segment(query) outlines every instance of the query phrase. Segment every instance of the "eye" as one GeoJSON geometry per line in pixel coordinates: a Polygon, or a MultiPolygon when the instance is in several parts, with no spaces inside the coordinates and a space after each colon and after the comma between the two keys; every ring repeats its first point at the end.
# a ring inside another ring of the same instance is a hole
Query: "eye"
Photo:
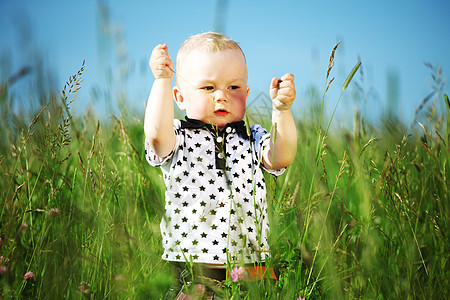
{"type": "Polygon", "coordinates": [[[229,89],[232,90],[236,90],[240,88],[239,86],[233,85],[235,86],[230,86],[229,89]]]}
{"type": "Polygon", "coordinates": [[[214,87],[212,86],[205,86],[201,88],[204,90],[209,91],[215,90],[214,89],[214,87]]]}

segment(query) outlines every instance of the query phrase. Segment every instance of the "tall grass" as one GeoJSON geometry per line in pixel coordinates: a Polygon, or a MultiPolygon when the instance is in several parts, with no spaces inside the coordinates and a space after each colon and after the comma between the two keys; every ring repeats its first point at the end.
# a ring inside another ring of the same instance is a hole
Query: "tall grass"
{"type": "MultiPolygon", "coordinates": [[[[393,131],[387,126],[375,126],[365,121],[362,129],[354,132],[330,129],[331,117],[322,128],[324,114],[298,117],[299,150],[295,161],[283,176],[277,178],[267,177],[270,205],[272,259],[267,263],[280,270],[279,281],[246,285],[249,298],[290,299],[352,298],[374,299],[421,298],[444,299],[449,297],[449,193],[448,188],[450,134],[448,97],[436,93],[435,101],[426,112],[420,126],[393,131]],[[444,109],[435,109],[440,104],[444,109]]],[[[121,117],[113,116],[105,120],[98,120],[88,111],[82,116],[72,114],[69,106],[81,84],[85,64],[68,80],[61,95],[49,95],[44,106],[34,112],[18,114],[12,108],[13,100],[7,79],[1,83],[0,175],[1,215],[0,244],[0,297],[50,299],[97,298],[120,299],[160,299],[174,278],[170,269],[160,258],[162,252],[159,222],[162,215],[164,186],[159,170],[148,165],[144,157],[142,116],[129,116],[125,110],[121,117]],[[35,276],[24,276],[28,272],[35,276]]],[[[328,77],[332,67],[331,58],[322,103],[330,83],[328,77]]],[[[230,298],[238,289],[230,283],[227,294],[230,298]]]]}

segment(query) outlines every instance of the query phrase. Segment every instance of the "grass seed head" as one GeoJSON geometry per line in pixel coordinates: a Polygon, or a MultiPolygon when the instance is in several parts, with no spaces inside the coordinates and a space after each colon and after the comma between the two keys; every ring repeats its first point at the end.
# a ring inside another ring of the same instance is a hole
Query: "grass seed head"
{"type": "Polygon", "coordinates": [[[331,53],[330,56],[329,63],[328,67],[327,74],[326,78],[328,79],[330,72],[334,65],[335,53],[335,52],[337,48],[340,43],[340,41],[338,41],[333,48],[331,53]]]}

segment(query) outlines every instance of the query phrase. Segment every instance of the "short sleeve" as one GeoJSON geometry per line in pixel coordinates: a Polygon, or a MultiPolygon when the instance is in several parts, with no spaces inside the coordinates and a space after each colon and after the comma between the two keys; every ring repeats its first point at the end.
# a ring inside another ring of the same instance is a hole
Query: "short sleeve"
{"type": "Polygon", "coordinates": [[[273,175],[278,176],[284,173],[284,172],[286,168],[278,169],[277,170],[267,169],[262,162],[262,158],[264,151],[265,147],[269,145],[270,141],[270,133],[266,132],[268,131],[260,125],[256,124],[251,127],[252,141],[257,157],[258,162],[261,162],[261,168],[267,172],[273,175]]]}
{"type": "Polygon", "coordinates": [[[151,148],[146,138],[145,141],[145,154],[147,162],[152,166],[157,167],[164,165],[167,163],[172,160],[175,150],[176,149],[178,149],[180,144],[182,143],[181,138],[182,140],[182,135],[180,134],[181,122],[175,118],[174,123],[174,129],[176,137],[176,142],[174,148],[170,154],[165,157],[161,157],[155,154],[151,148]]]}

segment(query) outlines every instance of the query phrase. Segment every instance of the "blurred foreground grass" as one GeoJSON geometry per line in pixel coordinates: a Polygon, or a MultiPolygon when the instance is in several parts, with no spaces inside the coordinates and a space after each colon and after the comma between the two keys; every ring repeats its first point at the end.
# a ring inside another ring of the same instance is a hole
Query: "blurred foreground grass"
{"type": "MultiPolygon", "coordinates": [[[[280,279],[277,283],[248,286],[250,299],[275,298],[294,299],[298,297],[344,299],[361,298],[365,299],[418,298],[444,299],[449,297],[449,193],[448,189],[450,134],[448,98],[438,95],[437,102],[426,112],[422,127],[408,129],[386,117],[378,127],[363,121],[361,116],[355,115],[357,125],[353,132],[332,130],[325,136],[318,125],[318,112],[298,119],[299,144],[297,158],[284,175],[276,179],[267,177],[271,212],[271,232],[272,258],[269,264],[280,269],[280,279]],[[444,105],[443,113],[437,113],[434,105],[444,105]]],[[[162,252],[159,224],[163,209],[164,186],[158,169],[149,166],[144,159],[142,116],[129,116],[124,110],[121,117],[112,116],[105,120],[99,120],[88,110],[85,115],[71,115],[71,102],[81,83],[83,68],[69,79],[61,95],[49,95],[38,111],[16,113],[13,108],[14,95],[10,95],[8,81],[1,82],[0,99],[0,193],[1,197],[0,260],[0,298],[71,299],[75,298],[142,299],[157,299],[162,298],[173,276],[169,268],[160,258],[162,252]]]]}

